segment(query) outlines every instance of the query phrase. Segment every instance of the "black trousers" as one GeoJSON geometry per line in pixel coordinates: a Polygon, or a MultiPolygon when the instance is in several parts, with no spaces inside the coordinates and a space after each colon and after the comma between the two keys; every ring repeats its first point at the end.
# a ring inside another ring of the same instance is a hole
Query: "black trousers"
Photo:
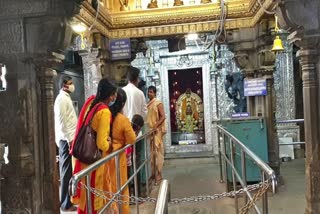
{"type": "Polygon", "coordinates": [[[69,182],[72,176],[72,166],[71,157],[69,153],[69,146],[68,142],[64,140],[60,140],[59,143],[59,160],[60,180],[60,205],[61,209],[67,209],[71,207],[72,205],[68,191],[69,186],[69,182]]]}
{"type": "MultiPolygon", "coordinates": [[[[144,143],[143,145],[143,140],[136,142],[136,165],[138,169],[144,160],[143,155],[143,149],[144,143]]],[[[143,184],[142,175],[142,171],[141,171],[137,174],[138,186],[138,195],[141,197],[145,194],[143,190],[143,184]]],[[[144,169],[143,167],[142,170],[144,169]]]]}

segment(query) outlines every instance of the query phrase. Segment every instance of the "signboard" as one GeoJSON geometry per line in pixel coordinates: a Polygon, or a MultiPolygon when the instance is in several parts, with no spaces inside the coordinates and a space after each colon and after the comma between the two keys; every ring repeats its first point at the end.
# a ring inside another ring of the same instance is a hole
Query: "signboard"
{"type": "Polygon", "coordinates": [[[266,79],[260,78],[257,78],[253,79],[245,79],[244,82],[244,96],[262,96],[267,95],[266,79]]]}
{"type": "Polygon", "coordinates": [[[239,118],[248,117],[251,115],[247,112],[243,112],[239,113],[232,113],[231,117],[234,118],[239,118]]]}
{"type": "Polygon", "coordinates": [[[110,43],[110,48],[111,56],[112,60],[127,59],[131,58],[131,46],[130,39],[119,39],[115,40],[111,40],[110,43]]]}

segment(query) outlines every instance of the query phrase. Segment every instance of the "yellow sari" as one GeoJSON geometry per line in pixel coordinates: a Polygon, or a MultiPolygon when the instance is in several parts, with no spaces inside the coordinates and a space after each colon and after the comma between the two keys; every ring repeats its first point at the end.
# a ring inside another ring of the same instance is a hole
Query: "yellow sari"
{"type": "MultiPolygon", "coordinates": [[[[159,172],[161,172],[163,167],[164,159],[163,137],[166,133],[165,120],[157,129],[155,135],[154,142],[150,145],[154,147],[152,151],[153,151],[155,156],[156,162],[156,167],[159,172]]],[[[158,109],[158,105],[163,103],[161,101],[155,98],[153,98],[148,104],[147,109],[148,107],[147,122],[149,125],[149,127],[153,129],[160,117],[158,109]]],[[[152,156],[151,161],[151,163],[153,175],[154,175],[155,169],[153,169],[154,164],[153,163],[154,158],[152,156]]]]}

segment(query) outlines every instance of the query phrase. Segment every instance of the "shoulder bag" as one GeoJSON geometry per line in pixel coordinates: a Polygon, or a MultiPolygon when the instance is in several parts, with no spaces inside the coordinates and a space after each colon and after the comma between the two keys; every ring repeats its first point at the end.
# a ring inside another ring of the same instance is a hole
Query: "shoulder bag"
{"type": "Polygon", "coordinates": [[[98,108],[101,104],[95,104],[97,105],[93,108],[94,112],[91,117],[89,122],[86,125],[86,120],[89,114],[90,114],[90,110],[87,114],[83,122],[83,124],[75,140],[74,145],[73,151],[72,155],[80,161],[86,164],[91,164],[100,159],[102,155],[102,151],[98,149],[96,142],[96,133],[92,128],[91,126],[92,120],[98,108]]]}

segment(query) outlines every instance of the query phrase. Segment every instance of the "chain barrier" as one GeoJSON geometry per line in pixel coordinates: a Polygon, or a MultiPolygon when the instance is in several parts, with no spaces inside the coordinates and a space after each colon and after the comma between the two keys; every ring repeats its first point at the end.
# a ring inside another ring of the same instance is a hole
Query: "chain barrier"
{"type": "MultiPolygon", "coordinates": [[[[218,194],[208,195],[192,196],[188,198],[175,198],[170,200],[168,204],[172,204],[176,205],[182,203],[200,202],[204,201],[221,199],[227,197],[234,197],[241,194],[245,193],[246,191],[251,192],[257,190],[259,191],[254,195],[252,200],[249,200],[245,206],[241,208],[240,214],[246,214],[249,210],[262,195],[269,189],[270,185],[270,181],[264,181],[266,182],[261,182],[257,184],[252,185],[248,185],[246,188],[242,188],[236,191],[225,192],[218,194]]],[[[104,191],[89,187],[84,184],[80,182],[81,187],[79,188],[84,188],[92,193],[96,196],[104,199],[122,204],[127,203],[142,203],[146,202],[157,203],[157,198],[145,197],[147,198],[140,197],[130,196],[118,194],[112,192],[104,191]]]]}
{"type": "Polygon", "coordinates": [[[249,200],[245,206],[240,209],[240,214],[247,214],[252,207],[253,206],[254,206],[258,199],[264,195],[262,194],[265,194],[268,190],[270,186],[270,183],[269,182],[265,182],[255,195],[253,196],[252,200],[249,200]]]}

